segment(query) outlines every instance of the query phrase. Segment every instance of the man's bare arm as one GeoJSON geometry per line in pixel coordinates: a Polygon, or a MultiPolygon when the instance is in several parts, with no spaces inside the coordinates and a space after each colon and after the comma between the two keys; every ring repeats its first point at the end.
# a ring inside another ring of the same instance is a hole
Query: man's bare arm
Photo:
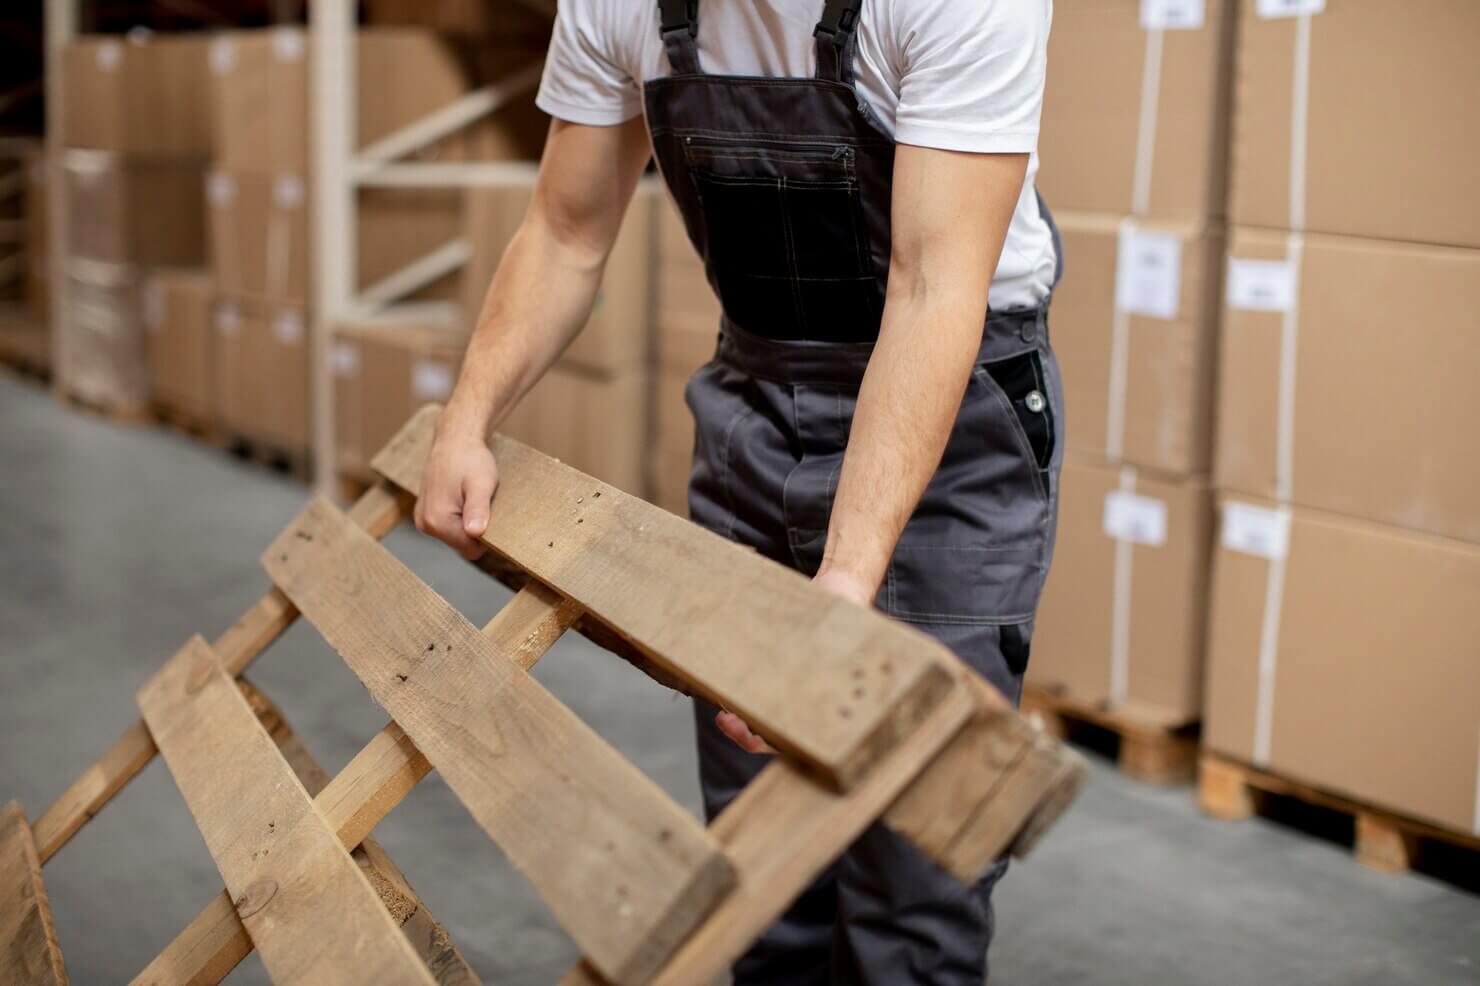
{"type": "Polygon", "coordinates": [[[641,118],[617,126],[599,127],[553,122],[530,209],[507,249],[488,290],[453,393],[439,421],[416,511],[416,525],[473,559],[483,552],[476,538],[486,529],[489,508],[497,483],[497,468],[486,442],[492,431],[557,359],[588,321],[607,259],[650,150],[641,118]]]}
{"type": "Polygon", "coordinates": [[[892,255],[885,310],[879,339],[862,383],[831,517],[819,582],[863,604],[871,605],[902,531],[939,464],[978,352],[991,284],[1025,176],[1027,156],[959,153],[901,145],[897,153],[892,204],[892,255]]]}

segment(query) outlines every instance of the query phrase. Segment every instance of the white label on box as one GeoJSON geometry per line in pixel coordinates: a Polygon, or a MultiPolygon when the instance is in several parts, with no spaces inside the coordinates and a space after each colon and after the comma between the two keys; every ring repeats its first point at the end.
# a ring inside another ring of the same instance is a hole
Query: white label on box
{"type": "Polygon", "coordinates": [[[1182,245],[1177,236],[1124,229],[1120,233],[1117,266],[1116,304],[1118,309],[1128,313],[1170,320],[1177,316],[1180,298],[1181,260],[1182,245]]]}
{"type": "Polygon", "coordinates": [[[341,340],[336,340],[332,347],[330,354],[331,367],[335,377],[340,378],[357,377],[360,371],[360,350],[358,344],[341,340]]]}
{"type": "Polygon", "coordinates": [[[241,317],[239,309],[235,305],[228,303],[222,303],[215,309],[215,325],[218,333],[223,336],[234,337],[239,333],[241,317]]]}
{"type": "Polygon", "coordinates": [[[273,43],[274,52],[279,61],[290,62],[295,62],[302,59],[305,49],[305,44],[303,33],[295,28],[279,28],[275,33],[273,43]]]}
{"type": "Polygon", "coordinates": [[[295,210],[302,204],[304,197],[304,182],[297,176],[288,175],[279,177],[275,183],[275,198],[278,205],[284,209],[295,210]]]}
{"type": "Polygon", "coordinates": [[[101,71],[110,72],[118,68],[122,61],[123,53],[121,44],[116,41],[110,40],[102,43],[98,46],[95,56],[97,66],[101,71]]]}
{"type": "Polygon", "coordinates": [[[1323,12],[1326,5],[1325,0],[1257,0],[1257,13],[1259,17],[1267,19],[1299,16],[1323,12]]]}
{"type": "Polygon", "coordinates": [[[1294,269],[1287,261],[1229,259],[1227,283],[1228,307],[1239,310],[1287,312],[1295,305],[1294,269]]]}
{"type": "Polygon", "coordinates": [[[236,57],[234,41],[226,38],[219,38],[210,45],[209,60],[212,72],[217,75],[225,75],[232,71],[235,65],[236,57]]]}
{"type": "Polygon", "coordinates": [[[1141,0],[1141,27],[1146,30],[1178,30],[1199,29],[1203,27],[1205,22],[1205,0],[1141,0]]]}
{"type": "Polygon", "coordinates": [[[234,178],[230,175],[218,172],[212,172],[209,177],[207,183],[208,197],[212,205],[221,208],[229,207],[235,198],[236,186],[234,178]]]}
{"type": "Polygon", "coordinates": [[[1275,510],[1237,502],[1226,502],[1222,508],[1221,544],[1228,549],[1273,560],[1284,557],[1288,549],[1290,518],[1288,510],[1275,510]]]}
{"type": "Polygon", "coordinates": [[[304,333],[303,317],[297,312],[292,310],[286,310],[281,312],[273,319],[273,326],[274,334],[279,342],[285,345],[297,345],[302,341],[304,333]]]}
{"type": "Polygon", "coordinates": [[[442,362],[419,358],[412,366],[412,391],[415,398],[421,400],[446,400],[451,394],[453,387],[453,375],[451,367],[442,362]]]}
{"type": "Polygon", "coordinates": [[[1168,509],[1164,501],[1124,491],[1114,491],[1106,495],[1104,510],[1103,525],[1105,533],[1114,540],[1159,547],[1166,542],[1168,523],[1168,509]]]}

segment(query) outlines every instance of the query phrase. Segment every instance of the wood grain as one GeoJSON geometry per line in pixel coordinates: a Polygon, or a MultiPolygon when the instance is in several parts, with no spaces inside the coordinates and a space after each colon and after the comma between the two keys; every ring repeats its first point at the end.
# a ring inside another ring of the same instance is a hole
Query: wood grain
{"type": "Polygon", "coordinates": [[[30,826],[19,803],[12,801],[0,810],[0,982],[17,986],[65,986],[67,979],[51,916],[50,908],[41,874],[41,865],[30,826]]]}
{"type": "MultiPolygon", "coordinates": [[[[776,747],[840,790],[859,782],[873,763],[900,742],[953,686],[957,660],[938,642],[866,608],[855,606],[811,585],[803,576],[502,436],[494,436],[501,480],[484,543],[610,626],[693,693],[739,713],[776,747]]],[[[418,413],[372,462],[377,473],[417,495],[438,409],[432,404],[418,413]]]]}
{"type": "Polygon", "coordinates": [[[215,861],[238,914],[275,983],[435,983],[382,904],[373,887],[314,804],[232,680],[202,638],[193,638],[138,693],[140,709],[215,861]]]}
{"type": "Polygon", "coordinates": [[[313,502],[263,556],[269,575],[339,653],[439,771],[470,812],[539,891],[564,927],[611,980],[623,984],[643,982],[734,882],[731,868],[702,826],[519,667],[511,653],[495,644],[325,500],[313,502]]]}
{"type": "MultiPolygon", "coordinates": [[[[98,761],[86,769],[38,820],[35,829],[38,851],[44,864],[153,759],[158,750],[141,720],[131,724],[98,761]]],[[[292,623],[298,614],[289,601],[273,587],[216,640],[212,650],[231,674],[243,670],[292,623]]],[[[384,482],[368,489],[351,508],[350,516],[372,536],[380,539],[410,513],[411,500],[384,482]]]]}

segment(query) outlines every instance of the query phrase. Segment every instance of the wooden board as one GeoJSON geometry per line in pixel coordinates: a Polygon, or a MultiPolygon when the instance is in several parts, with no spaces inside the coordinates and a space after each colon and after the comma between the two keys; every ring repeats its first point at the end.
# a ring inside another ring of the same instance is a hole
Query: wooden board
{"type": "MultiPolygon", "coordinates": [[[[158,750],[141,719],[130,726],[100,759],[81,774],[35,824],[35,837],[43,865],[135,776],[150,763],[158,750]]],[[[296,619],[297,612],[284,595],[272,588],[213,643],[213,651],[230,673],[240,673],[296,619]]],[[[351,517],[373,537],[381,538],[411,512],[409,500],[383,484],[367,490],[350,511],[351,517]]]]}
{"type": "MultiPolygon", "coordinates": [[[[500,435],[492,443],[502,477],[484,542],[618,632],[695,693],[739,713],[780,751],[799,760],[830,785],[843,790],[859,781],[874,762],[905,737],[954,684],[955,657],[938,642],[872,610],[852,605],[810,584],[803,576],[500,435]]],[[[438,408],[429,404],[371,462],[376,471],[407,491],[417,494],[438,408]]]]}
{"type": "Polygon", "coordinates": [[[0,981],[10,986],[65,986],[67,980],[51,917],[50,908],[41,874],[41,865],[29,824],[19,803],[13,801],[0,810],[0,981]]]}
{"type": "Polygon", "coordinates": [[[409,570],[324,500],[313,503],[264,554],[264,565],[276,583],[334,647],[434,765],[474,817],[537,888],[562,924],[612,982],[644,982],[733,883],[732,867],[696,821],[557,700],[409,570]]]}
{"type": "Polygon", "coordinates": [[[1122,772],[1133,779],[1149,784],[1176,785],[1187,783],[1195,775],[1198,746],[1198,724],[1168,717],[1159,711],[1127,704],[1111,709],[1029,684],[1024,686],[1021,704],[1022,714],[1038,722],[1045,731],[1058,739],[1079,740],[1083,731],[1104,730],[1117,739],[1116,761],[1122,772]]]}
{"type": "MultiPolygon", "coordinates": [[[[369,833],[431,770],[430,764],[394,721],[386,725],[333,780],[319,790],[305,778],[305,787],[315,794],[315,803],[347,847],[370,843],[369,833]]],[[[133,986],[171,986],[187,982],[198,986],[220,982],[252,948],[227,893],[218,896],[133,981],[133,986]]],[[[579,616],[579,610],[542,587],[530,586],[520,592],[484,628],[486,636],[509,643],[522,667],[529,668],[579,616]]],[[[425,946],[413,941],[441,984],[456,982],[447,964],[429,956],[429,950],[440,946],[435,938],[425,946]]],[[[287,750],[283,753],[302,778],[301,766],[287,750]]],[[[267,720],[263,720],[276,742],[281,737],[267,720]]]]}
{"type": "Polygon", "coordinates": [[[388,913],[371,885],[320,812],[205,641],[196,636],[138,692],[141,711],[217,865],[239,915],[274,981],[281,983],[415,983],[429,986],[435,982],[388,913]]]}

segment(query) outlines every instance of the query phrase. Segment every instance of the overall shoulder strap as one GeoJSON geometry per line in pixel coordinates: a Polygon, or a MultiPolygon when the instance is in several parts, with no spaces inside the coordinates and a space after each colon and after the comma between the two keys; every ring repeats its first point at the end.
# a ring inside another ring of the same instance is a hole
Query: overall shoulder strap
{"type": "Polygon", "coordinates": [[[827,0],[823,15],[814,32],[817,52],[818,78],[852,84],[854,77],[853,67],[857,27],[862,0],[827,0]]]}
{"type": "Polygon", "coordinates": [[[658,0],[659,10],[660,32],[674,74],[696,74],[700,73],[697,43],[698,21],[698,0],[658,0]]]}

